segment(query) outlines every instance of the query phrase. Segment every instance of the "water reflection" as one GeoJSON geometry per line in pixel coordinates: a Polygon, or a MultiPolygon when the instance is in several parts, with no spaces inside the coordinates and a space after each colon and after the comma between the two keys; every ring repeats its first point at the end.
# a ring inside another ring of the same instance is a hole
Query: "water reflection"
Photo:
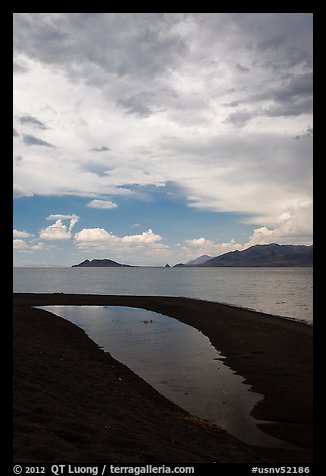
{"type": "Polygon", "coordinates": [[[243,378],[235,373],[223,363],[223,357],[210,343],[209,339],[197,330],[175,319],[154,312],[134,308],[114,306],[46,306],[42,308],[67,319],[79,326],[101,347],[119,361],[126,365],[169,399],[195,416],[212,420],[231,434],[248,443],[263,446],[289,446],[283,442],[264,433],[256,427],[257,421],[249,414],[257,402],[264,397],[250,390],[250,386],[243,383],[243,378]]]}

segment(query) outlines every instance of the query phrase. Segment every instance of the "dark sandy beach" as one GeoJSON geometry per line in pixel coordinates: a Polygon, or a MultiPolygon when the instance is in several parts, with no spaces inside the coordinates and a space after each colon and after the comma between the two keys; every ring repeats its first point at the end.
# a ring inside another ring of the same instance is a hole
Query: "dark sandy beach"
{"type": "Polygon", "coordinates": [[[291,320],[220,304],[185,298],[51,294],[14,294],[14,462],[60,462],[163,463],[253,463],[300,464],[312,462],[312,326],[291,320]],[[264,395],[264,399],[256,405],[252,413],[255,418],[278,423],[262,425],[261,430],[297,446],[293,449],[262,448],[245,444],[209,422],[195,418],[169,401],[126,367],[101,350],[83,331],[68,321],[31,306],[56,304],[77,305],[119,305],[145,308],[176,318],[202,331],[226,357],[226,364],[243,376],[255,391],[264,395]]]}

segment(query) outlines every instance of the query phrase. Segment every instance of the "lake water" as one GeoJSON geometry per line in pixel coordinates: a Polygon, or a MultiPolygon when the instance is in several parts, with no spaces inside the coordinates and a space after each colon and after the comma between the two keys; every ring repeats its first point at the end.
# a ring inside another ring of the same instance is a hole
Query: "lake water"
{"type": "Polygon", "coordinates": [[[313,268],[154,268],[148,267],[136,268],[14,268],[13,275],[14,281],[13,286],[14,292],[54,293],[52,292],[102,294],[180,296],[220,302],[257,310],[262,312],[289,317],[312,323],[313,317],[313,268]]]}
{"type": "Polygon", "coordinates": [[[115,358],[126,365],[169,399],[195,416],[213,421],[231,434],[248,443],[262,446],[279,447],[290,445],[266,434],[257,428],[258,420],[254,419],[250,414],[255,405],[263,396],[251,391],[249,385],[243,383],[243,378],[235,373],[223,363],[223,357],[211,344],[208,338],[196,329],[177,320],[154,312],[140,309],[116,306],[46,306],[41,308],[65,318],[82,328],[94,341],[115,358]]]}

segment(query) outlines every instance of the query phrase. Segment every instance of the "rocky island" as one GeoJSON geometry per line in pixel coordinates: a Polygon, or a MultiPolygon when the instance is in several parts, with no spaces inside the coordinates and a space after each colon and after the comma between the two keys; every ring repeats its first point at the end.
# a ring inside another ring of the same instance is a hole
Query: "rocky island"
{"type": "Polygon", "coordinates": [[[122,264],[119,263],[109,259],[94,259],[90,261],[87,258],[86,260],[76,265],[71,266],[74,267],[130,267],[130,265],[122,264]]]}

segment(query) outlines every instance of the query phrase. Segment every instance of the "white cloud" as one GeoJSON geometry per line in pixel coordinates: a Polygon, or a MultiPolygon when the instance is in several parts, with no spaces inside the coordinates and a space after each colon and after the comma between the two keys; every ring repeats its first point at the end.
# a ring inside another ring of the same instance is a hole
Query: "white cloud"
{"type": "Polygon", "coordinates": [[[56,224],[48,227],[41,231],[42,235],[41,238],[46,239],[66,239],[71,237],[71,232],[75,224],[79,221],[79,217],[74,214],[69,215],[59,214],[52,214],[47,217],[47,220],[56,220],[56,224]],[[61,221],[66,219],[70,220],[69,228],[67,228],[61,221]],[[57,236],[57,238],[43,238],[44,233],[50,236],[57,236]],[[65,227],[66,232],[67,233],[63,232],[65,227]],[[61,229],[61,231],[58,230],[61,229]],[[62,238],[59,237],[62,236],[62,238]]]}
{"type": "Polygon", "coordinates": [[[117,205],[117,204],[111,201],[100,200],[98,199],[94,199],[87,204],[87,206],[91,208],[104,209],[110,209],[119,207],[117,205]]]}
{"type": "Polygon", "coordinates": [[[162,236],[155,234],[150,228],[149,230],[137,235],[127,235],[121,238],[121,241],[124,243],[147,244],[155,243],[162,240],[162,236]]]}
{"type": "Polygon", "coordinates": [[[108,232],[102,228],[89,228],[87,229],[83,229],[76,233],[75,232],[74,238],[77,246],[82,248],[94,244],[96,247],[96,244],[107,244],[112,240],[116,240],[113,234],[108,232]]]}
{"type": "Polygon", "coordinates": [[[50,220],[56,220],[61,219],[59,220],[70,219],[77,219],[77,221],[79,217],[77,215],[73,214],[65,214],[67,215],[61,214],[51,214],[45,219],[50,220]]]}
{"type": "Polygon", "coordinates": [[[13,248],[16,250],[28,249],[28,245],[24,240],[20,239],[14,239],[13,242],[13,248]]]}
{"type": "Polygon", "coordinates": [[[291,205],[283,211],[276,221],[276,225],[274,228],[262,227],[255,229],[253,235],[251,236],[247,245],[251,246],[257,244],[264,244],[272,242],[295,244],[312,244],[313,212],[312,202],[299,202],[291,205]]]}
{"type": "MultiPolygon", "coordinates": [[[[39,242],[39,243],[30,246],[30,249],[34,251],[38,251],[50,248],[48,247],[46,247],[43,242],[39,242]]],[[[53,248],[53,246],[50,247],[53,248]]]]}
{"type": "Polygon", "coordinates": [[[150,229],[140,234],[134,235],[128,235],[120,237],[102,228],[87,228],[74,234],[75,243],[78,249],[86,251],[104,251],[115,254],[113,256],[121,256],[123,259],[130,254],[135,252],[139,253],[137,258],[138,260],[147,255],[163,254],[168,252],[168,246],[161,243],[162,237],[156,234],[150,229]]]}
{"type": "Polygon", "coordinates": [[[201,238],[189,240],[185,240],[185,244],[186,243],[190,246],[195,248],[205,246],[211,246],[215,244],[210,240],[206,239],[203,237],[201,237],[201,238]]]}
{"type": "MultiPolygon", "coordinates": [[[[27,190],[20,184],[14,182],[13,185],[13,196],[14,198],[25,197],[29,197],[33,196],[33,194],[32,192],[27,190]]],[[[16,161],[13,163],[17,163],[16,161]]]]}
{"type": "Polygon", "coordinates": [[[70,239],[72,235],[71,235],[70,231],[67,230],[67,226],[63,224],[62,220],[58,219],[54,224],[47,227],[43,229],[41,229],[40,234],[40,239],[47,240],[63,240],[70,239]]]}
{"type": "Polygon", "coordinates": [[[192,259],[204,254],[212,256],[217,256],[224,253],[238,249],[242,249],[244,245],[241,244],[232,239],[230,242],[220,243],[201,237],[201,238],[189,240],[185,240],[186,246],[182,246],[181,249],[183,254],[181,259],[192,259]]]}
{"type": "Polygon", "coordinates": [[[181,246],[182,256],[187,259],[199,256],[205,254],[215,256],[237,250],[241,251],[255,245],[268,244],[274,242],[281,244],[303,244],[308,245],[312,244],[312,203],[296,203],[286,209],[277,219],[275,227],[269,228],[265,226],[254,229],[253,233],[245,243],[240,243],[233,239],[229,242],[219,243],[202,237],[184,241],[185,245],[181,246]]]}
{"type": "Polygon", "coordinates": [[[28,66],[28,73],[15,75],[15,106],[18,118],[27,113],[37,118],[42,106],[42,121],[50,126],[45,138],[59,150],[32,151],[19,141],[15,147],[24,157],[24,162],[15,168],[15,179],[21,194],[73,194],[97,198],[102,194],[127,194],[126,186],[162,184],[172,180],[184,191],[189,204],[198,208],[259,214],[274,219],[293,197],[306,198],[312,189],[306,172],[311,166],[311,141],[302,149],[289,140],[306,127],[308,114],[304,111],[296,116],[289,115],[296,97],[310,97],[312,92],[307,79],[311,71],[308,61],[312,54],[311,14],[255,14],[250,16],[235,14],[145,14],[110,14],[81,14],[16,14],[14,18],[16,61],[28,66]],[[88,153],[93,144],[105,144],[110,137],[110,157],[88,153]],[[124,114],[130,110],[130,98],[137,98],[136,113],[146,108],[155,112],[142,121],[137,114],[124,114]],[[284,116],[267,117],[262,114],[269,106],[283,104],[284,116]],[[266,196],[265,189],[277,185],[278,204],[266,196]],[[263,179],[256,174],[272,164],[277,164],[263,179]],[[290,171],[292,175],[292,190],[288,191],[288,182],[280,179],[290,171]],[[234,124],[246,124],[246,131],[234,134],[234,124]],[[236,120],[230,122],[230,110],[222,104],[236,104],[231,113],[236,120]],[[239,57],[250,73],[239,71],[239,57]],[[51,104],[56,113],[44,108],[44,103],[51,104]],[[83,117],[87,117],[87,126],[79,126],[83,117]],[[54,49],[51,34],[58,38],[54,49]],[[269,52],[269,64],[266,58],[266,44],[269,52]],[[117,104],[128,103],[125,110],[117,104]],[[69,43],[65,40],[69,31],[69,43]]]}
{"type": "Polygon", "coordinates": [[[80,217],[75,216],[70,220],[70,224],[69,227],[68,232],[71,233],[72,229],[77,222],[78,222],[79,218],[80,217]]]}
{"type": "MultiPolygon", "coordinates": [[[[19,252],[26,252],[30,253],[36,251],[40,251],[47,250],[53,248],[57,247],[53,245],[48,246],[50,245],[45,246],[44,242],[40,242],[33,244],[33,242],[29,242],[29,243],[21,239],[14,239],[13,242],[13,249],[18,251],[19,252]]],[[[34,235],[29,235],[32,236],[34,235]]]]}
{"type": "MultiPolygon", "coordinates": [[[[305,203],[312,197],[312,142],[310,131],[312,127],[312,13],[262,13],[248,14],[216,13],[157,14],[15,13],[14,18],[14,41],[16,72],[14,76],[14,127],[19,135],[15,139],[15,155],[25,158],[14,162],[15,197],[76,195],[92,199],[87,206],[94,208],[114,208],[101,196],[138,198],[146,186],[158,186],[171,182],[192,208],[246,214],[250,223],[261,230],[253,240],[274,230],[274,237],[293,236],[302,229],[306,237],[304,208],[298,208],[292,219],[278,224],[277,219],[296,202],[305,203]],[[18,120],[25,116],[39,119],[48,127],[39,131],[40,141],[55,145],[55,148],[31,147],[23,142],[24,126],[18,120]],[[93,153],[94,145],[110,144],[110,153],[93,153]]],[[[53,215],[53,220],[71,220],[68,229],[56,233],[67,238],[77,220],[67,215],[53,215]]]]}
{"type": "Polygon", "coordinates": [[[26,238],[31,237],[34,235],[25,231],[22,231],[14,229],[13,232],[13,237],[16,238],[26,238]]]}

